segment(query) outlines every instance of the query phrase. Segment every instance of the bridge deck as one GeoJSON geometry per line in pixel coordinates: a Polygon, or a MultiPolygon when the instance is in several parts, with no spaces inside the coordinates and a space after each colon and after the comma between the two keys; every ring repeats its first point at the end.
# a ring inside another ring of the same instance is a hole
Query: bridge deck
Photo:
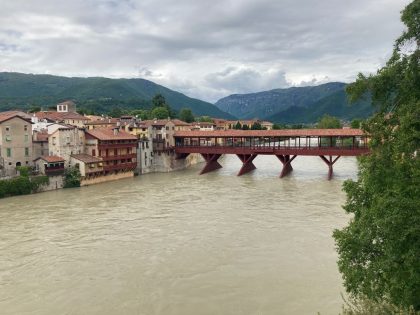
{"type": "Polygon", "coordinates": [[[283,164],[281,178],[292,170],[291,163],[294,158],[299,155],[310,156],[320,156],[329,168],[329,179],[332,175],[332,166],[340,156],[356,156],[368,154],[367,137],[360,129],[298,129],[294,130],[248,130],[196,131],[181,131],[175,132],[175,151],[180,159],[191,153],[201,153],[207,163],[201,174],[222,167],[216,160],[223,154],[235,154],[243,161],[243,166],[238,175],[241,175],[256,168],[251,162],[258,154],[269,155],[276,155],[283,164]],[[338,157],[333,160],[333,156],[338,157]]]}

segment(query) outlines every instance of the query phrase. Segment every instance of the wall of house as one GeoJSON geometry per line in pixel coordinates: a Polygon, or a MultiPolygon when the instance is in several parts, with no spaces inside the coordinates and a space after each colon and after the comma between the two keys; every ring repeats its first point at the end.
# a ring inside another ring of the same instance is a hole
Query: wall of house
{"type": "Polygon", "coordinates": [[[65,159],[65,167],[70,166],[70,156],[73,154],[79,154],[84,153],[84,146],[85,140],[84,131],[76,128],[71,129],[60,129],[56,131],[56,132],[49,136],[49,154],[59,156],[65,159]]]}
{"type": "Polygon", "coordinates": [[[49,191],[63,188],[64,184],[64,177],[62,176],[49,176],[49,184],[41,186],[38,191],[41,192],[49,191]]]}
{"type": "Polygon", "coordinates": [[[2,164],[2,168],[0,171],[0,175],[7,176],[11,176],[16,175],[16,165],[27,166],[33,166],[33,155],[32,132],[32,127],[31,123],[17,117],[15,117],[0,124],[0,163],[2,164]],[[8,148],[10,149],[11,157],[7,156],[8,148]]]}
{"type": "Polygon", "coordinates": [[[132,171],[128,171],[130,172],[123,172],[115,174],[111,174],[103,176],[99,176],[94,178],[86,179],[82,179],[81,184],[81,186],[85,186],[95,184],[111,181],[127,178],[133,177],[134,176],[134,172],[132,171]]]}
{"type": "Polygon", "coordinates": [[[48,142],[42,141],[33,141],[33,159],[35,159],[41,156],[46,156],[50,153],[49,152],[48,142]]]}
{"type": "Polygon", "coordinates": [[[143,174],[155,172],[168,172],[186,169],[190,166],[200,163],[204,161],[200,154],[190,154],[187,158],[183,159],[176,159],[175,153],[169,153],[163,152],[159,155],[156,151],[153,155],[152,162],[150,165],[141,169],[140,173],[143,174]]]}

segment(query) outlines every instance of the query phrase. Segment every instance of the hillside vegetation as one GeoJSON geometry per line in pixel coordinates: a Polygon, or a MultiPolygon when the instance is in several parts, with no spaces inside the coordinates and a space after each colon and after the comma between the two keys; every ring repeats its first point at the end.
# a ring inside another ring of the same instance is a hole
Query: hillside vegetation
{"type": "Polygon", "coordinates": [[[222,111],[212,104],[185,95],[144,79],[113,79],[98,77],[83,78],[73,77],[73,78],[49,75],[39,75],[2,72],[0,76],[0,110],[19,109],[28,109],[34,106],[39,106],[45,109],[62,101],[70,99],[76,102],[78,106],[101,113],[108,112],[113,108],[118,107],[129,109],[150,108],[152,98],[157,94],[163,95],[172,108],[178,111],[183,108],[190,108],[196,116],[206,115],[221,118],[232,118],[234,117],[222,111]]]}
{"type": "Polygon", "coordinates": [[[295,87],[248,94],[236,94],[220,99],[215,105],[222,110],[242,119],[248,119],[257,118],[269,120],[278,123],[313,123],[317,121],[326,114],[335,116],[345,120],[350,120],[356,118],[365,118],[371,115],[373,111],[370,100],[361,100],[353,104],[349,104],[345,91],[346,83],[332,82],[317,86],[303,87],[295,87]]]}

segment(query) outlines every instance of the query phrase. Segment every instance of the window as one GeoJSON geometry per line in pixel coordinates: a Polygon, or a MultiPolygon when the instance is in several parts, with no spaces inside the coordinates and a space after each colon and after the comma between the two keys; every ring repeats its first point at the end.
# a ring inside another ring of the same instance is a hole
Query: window
{"type": "Polygon", "coordinates": [[[6,131],[10,131],[10,126],[6,126],[5,129],[6,131]]]}
{"type": "Polygon", "coordinates": [[[27,131],[28,130],[28,126],[26,125],[24,125],[24,131],[27,131]]]}
{"type": "Polygon", "coordinates": [[[12,140],[11,135],[6,135],[5,140],[7,141],[11,141],[12,140]]]}
{"type": "Polygon", "coordinates": [[[25,134],[24,137],[24,141],[27,142],[29,141],[29,135],[25,134]]]}
{"type": "Polygon", "coordinates": [[[166,126],[166,130],[169,130],[169,128],[170,127],[166,126]]]}
{"type": "Polygon", "coordinates": [[[56,137],[52,137],[52,144],[55,145],[56,145],[56,137]]]}
{"type": "Polygon", "coordinates": [[[70,144],[70,137],[68,136],[67,135],[66,140],[67,144],[70,144]]]}
{"type": "Polygon", "coordinates": [[[92,156],[96,156],[96,151],[94,148],[92,151],[92,156]]]}
{"type": "Polygon", "coordinates": [[[28,157],[29,155],[29,149],[27,146],[25,149],[25,157],[28,157]]]}
{"type": "Polygon", "coordinates": [[[6,155],[7,157],[11,157],[12,152],[11,154],[11,148],[7,148],[6,151],[6,155]]]}

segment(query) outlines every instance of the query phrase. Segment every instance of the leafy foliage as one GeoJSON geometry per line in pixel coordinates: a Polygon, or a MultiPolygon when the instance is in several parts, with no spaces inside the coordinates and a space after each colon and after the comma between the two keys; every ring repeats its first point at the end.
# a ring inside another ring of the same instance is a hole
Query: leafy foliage
{"type": "Polygon", "coordinates": [[[396,315],[394,314],[403,315],[420,315],[420,312],[416,312],[413,307],[406,308],[400,307],[393,305],[388,302],[384,301],[378,302],[370,300],[366,298],[354,299],[356,298],[352,298],[348,301],[345,300],[345,305],[343,307],[341,315],[396,315]]]}
{"type": "Polygon", "coordinates": [[[80,172],[78,168],[72,167],[74,168],[69,168],[65,170],[64,177],[64,188],[67,188],[80,187],[81,177],[81,176],[80,172]]]}
{"type": "Polygon", "coordinates": [[[183,108],[179,113],[179,119],[185,122],[190,123],[194,121],[195,119],[193,114],[191,110],[192,109],[187,108],[183,108]]]}
{"type": "Polygon", "coordinates": [[[25,174],[20,176],[9,179],[0,180],[0,198],[12,196],[30,194],[38,191],[39,187],[44,184],[48,184],[49,179],[47,176],[43,176],[29,177],[28,174],[25,174]]]}
{"type": "Polygon", "coordinates": [[[285,89],[279,89],[263,92],[239,95],[235,94],[219,100],[216,104],[220,109],[232,114],[240,119],[251,119],[258,118],[278,123],[288,124],[307,123],[315,123],[325,114],[335,116],[343,120],[350,120],[356,118],[365,118],[369,116],[374,112],[369,98],[360,100],[354,104],[350,104],[345,92],[346,84],[337,82],[333,82],[317,86],[303,87],[296,87],[285,89]]]}
{"type": "Polygon", "coordinates": [[[156,118],[157,119],[167,119],[169,116],[170,118],[170,113],[168,109],[165,107],[156,107],[151,111],[150,118],[152,119],[156,118]]]}
{"type": "Polygon", "coordinates": [[[317,125],[317,128],[322,129],[337,129],[342,128],[342,126],[338,118],[328,115],[324,115],[319,121],[317,125]]]}
{"type": "Polygon", "coordinates": [[[144,79],[119,79],[97,78],[72,78],[48,75],[37,75],[17,73],[0,72],[0,111],[14,109],[25,109],[41,107],[45,110],[50,106],[54,106],[58,103],[69,99],[74,100],[78,107],[99,114],[104,114],[116,107],[127,110],[140,109],[149,109],[153,106],[152,99],[157,94],[163,96],[173,109],[177,111],[184,107],[189,107],[195,115],[208,115],[214,117],[233,119],[234,117],[220,110],[215,106],[207,102],[192,98],[144,79]]]}
{"type": "Polygon", "coordinates": [[[347,88],[352,101],[370,94],[378,112],[362,126],[371,137],[370,144],[371,154],[359,160],[360,169],[358,181],[346,181],[343,188],[347,194],[347,199],[344,209],[354,215],[349,225],[341,230],[335,230],[334,235],[339,255],[339,270],[343,274],[345,287],[354,297],[365,297],[374,301],[384,301],[407,308],[411,306],[420,311],[420,164],[418,156],[420,145],[420,53],[419,49],[420,37],[420,0],[415,0],[403,11],[402,19],[408,28],[396,42],[392,56],[385,66],[374,75],[366,76],[359,74],[357,81],[347,88]],[[415,48],[406,51],[407,45],[415,48]]]}

